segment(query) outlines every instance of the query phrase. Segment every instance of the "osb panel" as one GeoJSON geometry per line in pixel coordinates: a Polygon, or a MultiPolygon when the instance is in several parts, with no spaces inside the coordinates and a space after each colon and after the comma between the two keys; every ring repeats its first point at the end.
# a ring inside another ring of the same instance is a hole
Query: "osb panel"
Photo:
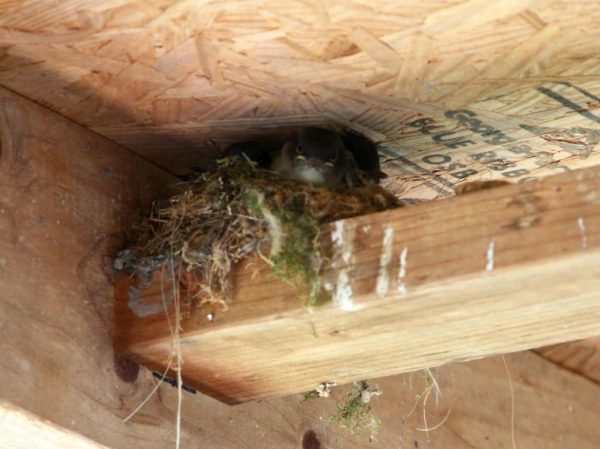
{"type": "Polygon", "coordinates": [[[476,175],[482,178],[504,176],[507,163],[526,163],[505,177],[515,180],[536,176],[543,167],[549,173],[592,162],[587,160],[599,141],[600,66],[597,62],[600,12],[596,1],[470,0],[344,1],[340,0],[278,1],[53,0],[44,2],[14,1],[0,5],[0,83],[37,101],[93,129],[175,173],[183,173],[216,152],[206,141],[211,138],[222,144],[305,123],[338,122],[367,133],[388,147],[386,171],[416,196],[432,198],[449,194],[456,182],[476,175]],[[436,131],[408,124],[424,116],[435,120],[436,131]],[[476,121],[459,120],[450,111],[467,107],[476,121]],[[500,145],[498,154],[473,160],[472,155],[500,145]],[[530,148],[506,146],[526,139],[530,148]]]}

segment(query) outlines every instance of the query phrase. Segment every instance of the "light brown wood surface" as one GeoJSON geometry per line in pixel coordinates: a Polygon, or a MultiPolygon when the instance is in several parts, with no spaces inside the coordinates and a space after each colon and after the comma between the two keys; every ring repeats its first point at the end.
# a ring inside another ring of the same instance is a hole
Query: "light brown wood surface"
{"type": "MultiPolygon", "coordinates": [[[[451,167],[461,164],[477,171],[476,179],[507,176],[482,160],[459,150],[449,151],[406,123],[425,115],[454,130],[458,124],[443,117],[447,110],[467,106],[486,122],[535,149],[521,159],[529,173],[514,180],[596,164],[600,88],[597,59],[599,9],[594,1],[523,1],[343,2],[205,2],[202,7],[187,1],[76,0],[33,2],[19,0],[0,3],[0,83],[122,144],[175,173],[184,173],[216,152],[207,138],[223,143],[268,134],[277,135],[307,123],[336,123],[360,130],[423,167],[384,163],[390,187],[407,197],[434,198],[446,196],[456,180],[451,167]],[[448,164],[427,166],[421,160],[441,151],[454,159],[448,164]],[[541,86],[573,102],[579,112],[538,91],[541,86]]],[[[19,420],[41,417],[112,447],[163,447],[173,444],[174,390],[164,386],[133,424],[123,425],[119,420],[140,402],[153,383],[145,371],[133,385],[116,379],[110,342],[111,288],[103,273],[118,245],[125,215],[155,194],[140,187],[148,180],[169,179],[112,144],[2,91],[0,173],[0,399],[9,401],[0,414],[20,405],[19,420]]],[[[184,403],[184,447],[299,447],[306,428],[314,428],[323,448],[367,446],[366,439],[355,440],[318,419],[327,413],[298,411],[298,396],[229,408],[204,396],[186,396],[184,403]]],[[[517,387],[517,440],[519,448],[597,447],[597,388],[530,355],[519,355],[513,373],[517,387]]],[[[455,366],[466,379],[447,424],[431,435],[430,448],[510,447],[506,392],[499,387],[504,375],[498,360],[489,360],[455,366]],[[481,407],[482,397],[489,401],[489,407],[481,407]]],[[[416,439],[424,447],[423,433],[414,430],[423,421],[399,425],[408,405],[394,395],[389,406],[382,399],[377,405],[386,418],[377,447],[411,447],[416,439]]],[[[540,350],[547,357],[592,379],[597,371],[595,343],[586,341],[540,350]]],[[[387,396],[402,389],[405,378],[398,376],[381,381],[387,396]]],[[[461,135],[474,140],[471,154],[490,150],[481,138],[458,126],[461,135]]],[[[16,421],[0,417],[0,424],[11,427],[16,421]]],[[[496,158],[514,157],[504,147],[496,158]]],[[[247,309],[264,313],[257,302],[247,309]]],[[[282,314],[290,305],[281,303],[282,314]]]]}
{"type": "MultiPolygon", "coordinates": [[[[143,367],[133,383],[118,378],[110,337],[112,301],[110,280],[105,270],[120,242],[123,221],[142,197],[156,195],[142,186],[168,182],[170,178],[109,142],[13,94],[0,89],[0,133],[3,142],[0,157],[0,371],[0,447],[11,448],[32,447],[53,448],[94,446],[163,448],[174,446],[176,389],[164,384],[128,425],[121,420],[144,399],[156,382],[143,367]],[[34,439],[44,432],[43,441],[34,439]]],[[[369,444],[366,434],[355,438],[326,420],[336,407],[334,401],[319,401],[299,407],[300,395],[230,407],[203,395],[183,394],[183,448],[245,449],[249,447],[313,448],[398,447],[427,447],[443,449],[493,449],[510,444],[510,390],[502,362],[496,358],[441,368],[433,372],[442,392],[438,407],[432,395],[426,405],[428,425],[435,426],[451,411],[445,424],[428,435],[416,429],[424,427],[423,412],[417,396],[424,391],[422,372],[376,380],[385,394],[374,403],[374,411],[383,421],[378,441],[369,444]]],[[[566,446],[591,449],[598,447],[598,386],[530,354],[520,354],[507,357],[514,385],[516,441],[521,449],[562,449],[566,446]]],[[[347,387],[334,391],[334,400],[344,397],[347,387]]]]}
{"type": "MultiPolygon", "coordinates": [[[[401,154],[418,161],[424,148],[432,146],[431,140],[405,124],[422,115],[443,118],[446,111],[469,106],[487,123],[519,138],[531,136],[520,124],[554,127],[556,119],[569,117],[570,125],[596,129],[598,123],[562,106],[537,89],[542,86],[569,98],[596,117],[600,102],[560,82],[568,82],[600,98],[600,70],[596,59],[600,14],[596,2],[583,0],[488,1],[484,0],[385,1],[351,2],[336,0],[309,2],[268,0],[220,2],[102,0],[91,3],[86,0],[62,0],[43,3],[20,0],[0,4],[0,83],[89,127],[174,172],[185,172],[214,152],[207,139],[228,142],[281,131],[280,126],[329,121],[359,129],[402,150],[401,154]],[[410,143],[391,142],[411,137],[410,143]]],[[[473,134],[458,126],[465,137],[473,134]]]]}
{"type": "Polygon", "coordinates": [[[581,375],[599,384],[600,384],[600,338],[593,338],[571,342],[539,348],[536,352],[551,361],[573,372],[581,375]]]}
{"type": "Polygon", "coordinates": [[[41,418],[13,405],[13,404],[0,400],[0,446],[4,449],[28,449],[33,447],[42,449],[74,447],[84,449],[107,449],[107,447],[86,438],[75,432],[66,430],[57,426],[50,421],[41,418]]]}
{"type": "MultiPolygon", "coordinates": [[[[124,232],[137,208],[147,206],[173,178],[115,144],[52,112],[4,89],[0,89],[0,352],[0,400],[25,410],[26,414],[0,416],[3,425],[10,426],[14,419],[31,421],[30,414],[67,431],[73,431],[107,446],[126,448],[134,447],[150,433],[142,426],[125,427],[120,420],[128,413],[124,403],[136,396],[139,386],[122,381],[118,376],[111,341],[112,301],[111,263],[115,253],[124,243],[124,232]]],[[[170,423],[156,419],[153,436],[158,440],[161,432],[172,432],[170,423]]],[[[0,448],[4,443],[3,438],[19,430],[15,428],[8,433],[0,431],[0,448]]],[[[32,433],[31,447],[35,447],[32,433]]],[[[157,442],[154,447],[165,447],[157,442]]]]}
{"type": "MultiPolygon", "coordinates": [[[[343,220],[323,228],[324,245],[332,239],[343,241],[343,247],[330,249],[331,267],[321,275],[333,286],[334,303],[312,310],[303,307],[294,285],[272,279],[266,266],[259,270],[257,261],[241,264],[235,277],[235,290],[228,312],[214,307],[192,308],[182,323],[183,374],[185,381],[229,403],[310,390],[325,381],[345,382],[439,365],[457,360],[464,360],[600,335],[600,168],[589,168],[525,184],[503,186],[450,199],[343,220]],[[342,283],[344,274],[350,279],[346,286],[342,283]]],[[[131,278],[122,276],[117,284],[117,306],[115,338],[117,348],[160,370],[165,369],[172,340],[165,314],[158,308],[154,314],[143,318],[129,307],[131,278]]],[[[171,286],[168,276],[158,277],[137,300],[162,305],[161,284],[171,286]]]]}

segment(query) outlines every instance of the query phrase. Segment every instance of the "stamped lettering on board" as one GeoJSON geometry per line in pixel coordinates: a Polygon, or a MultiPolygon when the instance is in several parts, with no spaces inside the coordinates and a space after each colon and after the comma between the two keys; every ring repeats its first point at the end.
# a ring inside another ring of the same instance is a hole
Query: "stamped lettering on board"
{"type": "Polygon", "coordinates": [[[499,102],[492,97],[476,103],[477,107],[449,110],[444,112],[442,118],[429,116],[416,118],[405,124],[406,130],[399,139],[387,143],[379,150],[384,158],[382,168],[392,179],[397,179],[403,190],[411,192],[413,196],[430,199],[451,195],[455,185],[472,180],[503,179],[512,182],[525,182],[538,177],[561,173],[580,166],[590,165],[589,158],[600,158],[600,113],[596,114],[593,109],[600,109],[600,97],[589,90],[569,83],[548,83],[516,92],[514,98],[539,95],[539,101],[531,101],[531,106],[523,107],[517,116],[506,114],[507,120],[503,120],[503,112],[495,112],[494,101],[501,105],[514,100],[504,100],[505,94],[499,102]],[[551,120],[536,118],[551,114],[551,120]],[[557,123],[553,127],[547,123],[557,123]]]}

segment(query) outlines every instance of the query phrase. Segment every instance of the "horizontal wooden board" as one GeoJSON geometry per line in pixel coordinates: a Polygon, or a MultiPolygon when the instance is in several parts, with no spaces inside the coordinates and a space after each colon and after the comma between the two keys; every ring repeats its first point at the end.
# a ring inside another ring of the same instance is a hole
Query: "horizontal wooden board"
{"type": "MultiPolygon", "coordinates": [[[[440,365],[448,362],[516,351],[600,334],[600,262],[600,168],[589,168],[521,185],[509,185],[449,199],[339,221],[323,228],[324,245],[331,249],[331,266],[322,277],[333,286],[333,303],[314,310],[303,308],[294,285],[272,279],[266,266],[259,270],[257,261],[241,264],[235,276],[235,290],[228,312],[215,308],[192,308],[183,322],[182,345],[185,363],[184,376],[187,382],[225,401],[233,402],[310,390],[323,381],[343,382],[440,365]]],[[[145,318],[127,305],[132,279],[124,276],[117,283],[116,347],[159,369],[164,369],[172,343],[165,315],[159,309],[145,318]]],[[[139,295],[146,304],[163,304],[160,283],[170,285],[169,277],[157,278],[139,295]]]]}
{"type": "MultiPolygon", "coordinates": [[[[114,356],[110,340],[112,303],[108,266],[121,241],[119,236],[130,212],[156,195],[161,184],[172,179],[104,139],[13,94],[0,89],[0,133],[2,140],[0,159],[0,341],[0,446],[8,448],[37,447],[174,447],[175,431],[176,389],[164,384],[129,424],[121,420],[143,401],[155,385],[155,379],[142,367],[137,377],[135,367],[114,356]]],[[[427,424],[437,426],[451,410],[443,426],[428,433],[417,430],[425,426],[419,397],[425,390],[423,373],[374,380],[385,393],[373,403],[375,414],[383,420],[376,442],[368,442],[368,435],[352,436],[327,419],[344,396],[348,387],[334,389],[333,400],[308,403],[299,408],[300,395],[251,403],[232,408],[201,394],[184,393],[182,415],[182,447],[210,447],[232,449],[255,447],[370,447],[377,448],[427,446],[438,449],[494,448],[511,444],[511,390],[501,360],[495,358],[432,370],[442,392],[438,402],[434,393],[425,405],[427,424]]],[[[533,355],[523,354],[508,357],[515,399],[515,437],[520,449],[561,449],[565,446],[593,449],[598,446],[598,387],[533,355]]]]}

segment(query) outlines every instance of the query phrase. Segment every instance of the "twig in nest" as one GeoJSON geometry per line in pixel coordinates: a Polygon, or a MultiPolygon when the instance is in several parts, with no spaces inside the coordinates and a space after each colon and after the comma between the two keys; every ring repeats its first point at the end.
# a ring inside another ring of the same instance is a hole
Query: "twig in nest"
{"type": "Polygon", "coordinates": [[[324,223],[356,215],[383,210],[398,205],[396,198],[377,185],[372,185],[339,191],[317,188],[278,178],[274,173],[256,168],[240,157],[220,160],[215,170],[204,174],[189,185],[185,192],[171,198],[167,204],[155,208],[138,239],[136,249],[143,254],[151,256],[172,253],[175,262],[181,264],[187,273],[193,272],[200,281],[188,283],[188,295],[199,305],[206,303],[219,303],[225,306],[229,300],[230,286],[229,276],[233,265],[249,254],[260,254],[260,244],[267,240],[270,244],[269,263],[277,277],[294,280],[301,284],[310,305],[323,294],[319,281],[319,273],[323,259],[319,253],[319,226],[324,223]]]}

